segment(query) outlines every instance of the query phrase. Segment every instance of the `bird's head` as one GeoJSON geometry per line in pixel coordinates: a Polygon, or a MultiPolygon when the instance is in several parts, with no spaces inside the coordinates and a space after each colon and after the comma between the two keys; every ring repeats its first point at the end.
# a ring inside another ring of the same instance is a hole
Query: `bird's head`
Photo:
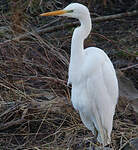
{"type": "Polygon", "coordinates": [[[52,11],[54,12],[49,12],[41,14],[39,15],[42,16],[66,16],[68,17],[80,19],[84,17],[85,18],[88,14],[89,16],[89,11],[87,7],[81,4],[77,3],[72,3],[70,4],[62,10],[52,11]]]}

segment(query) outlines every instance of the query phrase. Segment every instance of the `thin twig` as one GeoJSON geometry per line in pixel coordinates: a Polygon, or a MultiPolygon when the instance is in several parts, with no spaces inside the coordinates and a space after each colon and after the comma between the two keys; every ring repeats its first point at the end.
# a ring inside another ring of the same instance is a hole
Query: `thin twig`
{"type": "Polygon", "coordinates": [[[138,67],[138,64],[136,64],[123,68],[122,68],[118,70],[125,71],[132,68],[138,67]]]}
{"type": "MultiPolygon", "coordinates": [[[[117,19],[124,17],[128,17],[137,15],[138,13],[138,11],[136,10],[135,10],[131,12],[122,13],[108,16],[104,16],[95,18],[92,19],[93,22],[100,22],[112,20],[117,19]]],[[[79,21],[77,21],[75,22],[68,23],[66,24],[58,25],[44,29],[40,30],[36,30],[36,33],[40,35],[47,33],[52,32],[63,29],[64,28],[72,27],[75,26],[79,25],[79,21]]],[[[1,44],[2,44],[13,41],[19,41],[29,37],[30,36],[35,36],[35,33],[29,32],[27,33],[26,33],[22,35],[12,39],[4,41],[5,42],[0,43],[1,44]]]]}
{"type": "MultiPolygon", "coordinates": [[[[102,38],[110,42],[116,46],[119,51],[120,49],[119,47],[115,42],[115,41],[109,39],[103,35],[96,33],[93,32],[92,34],[95,35],[97,35],[102,38]]],[[[125,53],[126,53],[131,56],[136,57],[136,55],[122,49],[121,50],[122,51],[125,53]]]]}
{"type": "Polygon", "coordinates": [[[10,127],[21,124],[27,120],[23,118],[20,119],[15,121],[11,121],[4,124],[1,124],[0,127],[0,131],[7,129],[10,127]]]}

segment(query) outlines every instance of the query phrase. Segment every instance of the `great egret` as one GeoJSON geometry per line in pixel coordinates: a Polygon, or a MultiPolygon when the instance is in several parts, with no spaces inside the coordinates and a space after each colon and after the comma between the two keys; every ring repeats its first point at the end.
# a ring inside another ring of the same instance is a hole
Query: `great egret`
{"type": "Polygon", "coordinates": [[[104,51],[98,48],[94,47],[89,47],[84,50],[84,41],[88,36],[91,30],[92,25],[89,11],[87,7],[81,4],[77,3],[72,3],[66,7],[63,10],[59,10],[51,12],[41,14],[40,16],[55,16],[53,15],[61,16],[65,16],[79,19],[81,25],[75,29],[72,37],[71,48],[71,54],[69,68],[68,79],[68,83],[72,84],[71,99],[73,105],[75,109],[79,112],[81,119],[85,126],[95,134],[95,129],[97,130],[98,134],[97,140],[105,146],[110,143],[111,139],[110,136],[112,129],[113,118],[118,97],[118,83],[116,75],[115,70],[112,63],[109,58],[104,51]]]}

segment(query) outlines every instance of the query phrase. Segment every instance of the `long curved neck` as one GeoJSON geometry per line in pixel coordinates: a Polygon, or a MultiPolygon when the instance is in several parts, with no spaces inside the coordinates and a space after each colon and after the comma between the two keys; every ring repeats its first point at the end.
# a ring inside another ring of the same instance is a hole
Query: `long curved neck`
{"type": "Polygon", "coordinates": [[[91,26],[92,27],[90,15],[87,16],[80,19],[79,20],[81,24],[80,27],[77,27],[74,32],[72,37],[71,48],[71,57],[70,61],[75,67],[75,63],[78,67],[79,63],[78,65],[79,62],[81,66],[81,63],[83,63],[83,57],[84,45],[84,41],[87,37],[89,34],[91,30],[91,26]]]}

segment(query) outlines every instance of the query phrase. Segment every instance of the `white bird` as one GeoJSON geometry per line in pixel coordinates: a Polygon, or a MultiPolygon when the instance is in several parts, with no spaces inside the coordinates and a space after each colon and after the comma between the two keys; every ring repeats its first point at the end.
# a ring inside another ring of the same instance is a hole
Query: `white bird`
{"type": "Polygon", "coordinates": [[[112,63],[109,58],[104,51],[96,47],[89,47],[84,50],[84,41],[88,36],[91,30],[92,26],[91,19],[89,11],[87,7],[81,4],[77,3],[72,3],[66,7],[62,10],[55,11],[41,14],[40,16],[55,16],[53,15],[61,16],[65,16],[79,19],[81,25],[74,30],[72,38],[71,47],[71,54],[69,68],[68,79],[68,83],[72,84],[71,99],[73,105],[75,109],[79,112],[81,119],[85,126],[95,134],[95,127],[98,134],[97,140],[104,146],[110,144],[111,138],[111,134],[113,122],[113,117],[115,112],[115,108],[118,100],[118,83],[116,75],[115,70],[112,63]]]}

